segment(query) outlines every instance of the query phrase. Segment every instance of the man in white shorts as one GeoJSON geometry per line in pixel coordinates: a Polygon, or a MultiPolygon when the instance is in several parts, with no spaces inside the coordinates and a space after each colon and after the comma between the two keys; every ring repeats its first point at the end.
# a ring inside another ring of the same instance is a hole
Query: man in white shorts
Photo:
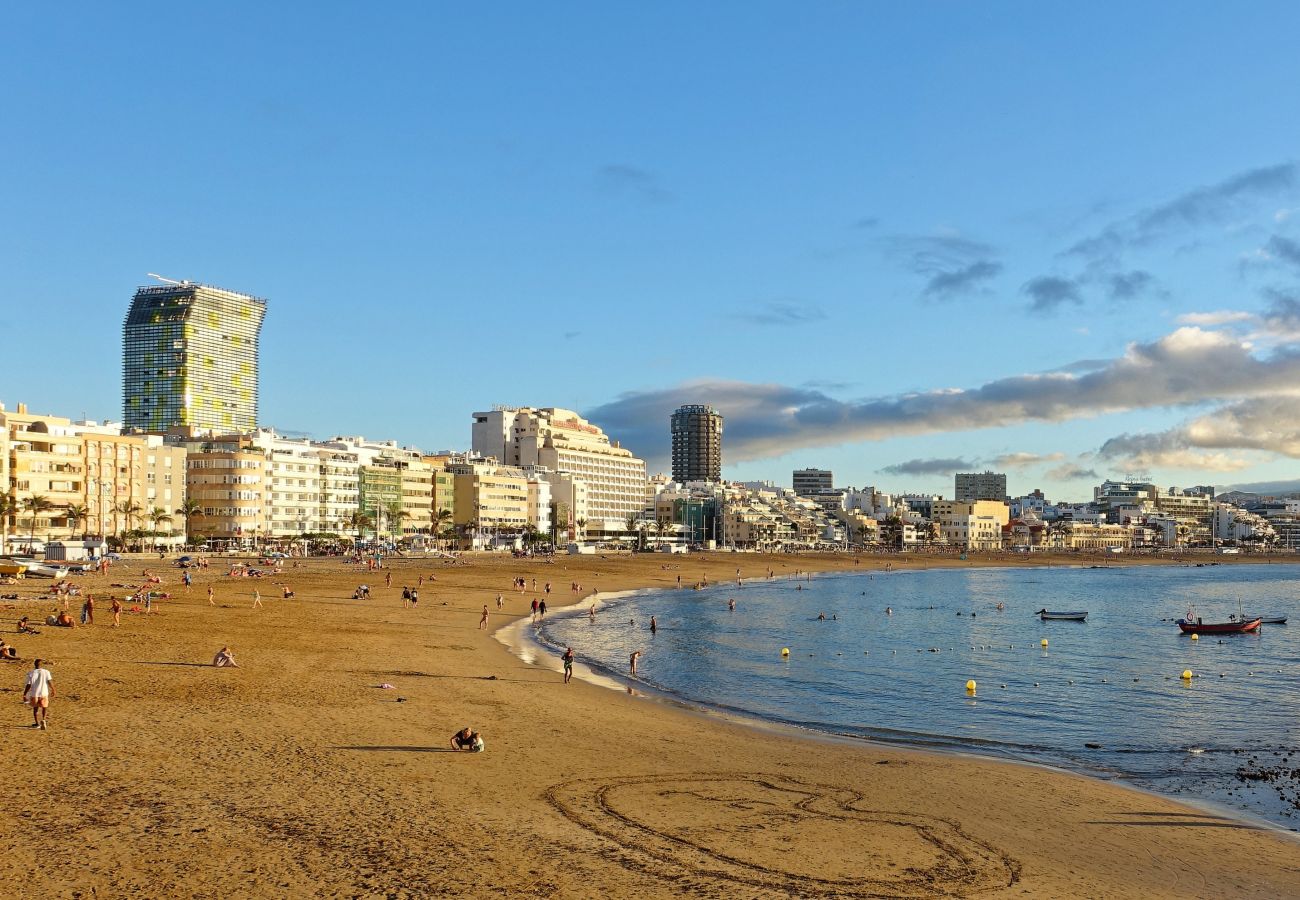
{"type": "Polygon", "coordinates": [[[52,673],[47,669],[42,667],[42,659],[34,659],[33,669],[27,674],[23,699],[31,704],[34,721],[32,727],[45,730],[47,726],[49,702],[54,692],[52,684],[52,673]]]}

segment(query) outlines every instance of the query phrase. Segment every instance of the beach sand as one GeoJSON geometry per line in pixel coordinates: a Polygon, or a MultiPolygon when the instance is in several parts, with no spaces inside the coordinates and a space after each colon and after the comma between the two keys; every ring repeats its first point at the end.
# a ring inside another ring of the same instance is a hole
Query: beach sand
{"type": "MultiPolygon", "coordinates": [[[[552,607],[572,602],[571,581],[603,591],[711,580],[813,569],[982,564],[981,560],[852,557],[646,556],[562,557],[553,564],[478,556],[456,567],[432,559],[390,561],[394,585],[339,561],[311,561],[266,579],[231,578],[218,558],[184,594],[175,569],[158,568],[174,598],[155,603],[156,615],[126,614],[115,629],[104,597],[109,582],[139,583],[144,559],[77,582],[97,595],[96,625],[69,630],[42,626],[39,637],[11,633],[22,610],[41,620],[54,603],[8,602],[0,632],[25,658],[0,670],[10,712],[3,718],[5,807],[0,819],[3,882],[9,896],[30,897],[645,897],[1300,897],[1300,844],[1291,838],[1103,781],[1027,766],[761,729],[578,681],[566,686],[556,670],[524,664],[478,626],[482,605],[491,605],[493,630],[526,611],[535,593],[510,590],[515,575],[553,582],[552,607]],[[32,656],[51,659],[56,689],[49,732],[35,731],[19,697],[32,656]],[[450,752],[448,738],[466,724],[483,731],[485,754],[450,752]],[[217,670],[207,665],[221,645],[230,645],[241,668],[217,670]],[[399,593],[425,575],[418,609],[403,609],[399,593]],[[362,581],[372,586],[371,601],[349,599],[362,581]],[[291,584],[298,597],[281,601],[278,582],[291,584]],[[215,584],[217,607],[207,605],[207,585],[215,584]],[[250,610],[255,586],[266,608],[250,610]]],[[[3,590],[29,599],[50,583],[33,581],[3,590]]]]}

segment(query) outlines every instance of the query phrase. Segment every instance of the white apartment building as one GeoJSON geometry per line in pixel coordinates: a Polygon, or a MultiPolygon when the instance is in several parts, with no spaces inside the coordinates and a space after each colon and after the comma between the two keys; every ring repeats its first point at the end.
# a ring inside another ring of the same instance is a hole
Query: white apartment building
{"type": "Polygon", "coordinates": [[[647,481],[645,462],[609,438],[602,430],[570,410],[560,408],[500,407],[490,411],[473,413],[472,448],[474,453],[498,459],[505,465],[520,467],[541,466],[552,472],[572,475],[586,483],[586,537],[596,540],[617,538],[623,534],[628,516],[641,514],[645,506],[647,481]]]}

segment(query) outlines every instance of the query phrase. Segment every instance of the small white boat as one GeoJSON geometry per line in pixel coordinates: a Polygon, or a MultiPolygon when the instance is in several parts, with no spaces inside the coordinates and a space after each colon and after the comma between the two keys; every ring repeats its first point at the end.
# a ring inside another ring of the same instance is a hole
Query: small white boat
{"type": "Polygon", "coordinates": [[[1085,621],[1088,615],[1088,611],[1050,611],[1042,609],[1036,613],[1042,621],[1085,621]]]}

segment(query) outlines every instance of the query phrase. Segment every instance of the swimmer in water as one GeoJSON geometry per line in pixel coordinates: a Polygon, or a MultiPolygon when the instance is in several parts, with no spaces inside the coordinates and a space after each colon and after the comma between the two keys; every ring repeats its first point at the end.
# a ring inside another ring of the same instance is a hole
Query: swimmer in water
{"type": "Polygon", "coordinates": [[[887,607],[885,613],[886,611],[886,615],[892,615],[892,607],[887,607]]]}
{"type": "Polygon", "coordinates": [[[735,602],[734,598],[729,598],[728,604],[729,610],[734,611],[735,609],[735,602]]]}

